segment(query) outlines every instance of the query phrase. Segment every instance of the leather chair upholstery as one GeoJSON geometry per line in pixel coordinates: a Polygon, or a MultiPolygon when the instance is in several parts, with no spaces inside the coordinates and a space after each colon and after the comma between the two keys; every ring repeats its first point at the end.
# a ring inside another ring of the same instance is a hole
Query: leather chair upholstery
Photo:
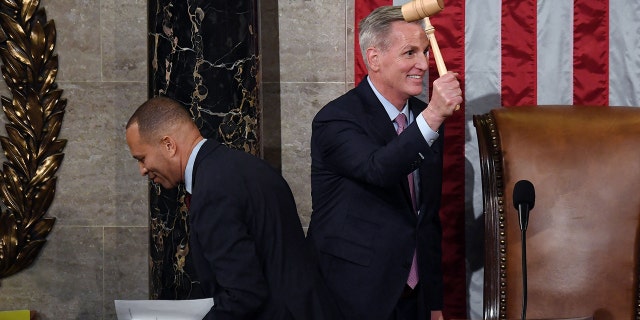
{"type": "Polygon", "coordinates": [[[484,319],[520,319],[522,307],[522,244],[517,212],[512,203],[513,187],[518,180],[530,180],[535,187],[536,197],[526,232],[527,284],[528,290],[527,319],[564,318],[591,316],[595,319],[639,319],[638,259],[640,215],[640,108],[617,107],[541,106],[501,108],[473,117],[478,139],[482,182],[485,229],[484,319]]]}

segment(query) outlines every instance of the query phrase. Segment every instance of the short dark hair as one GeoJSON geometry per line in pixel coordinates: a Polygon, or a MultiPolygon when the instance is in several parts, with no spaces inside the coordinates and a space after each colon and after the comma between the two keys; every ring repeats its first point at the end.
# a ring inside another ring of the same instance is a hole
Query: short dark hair
{"type": "Polygon", "coordinates": [[[189,122],[193,123],[191,116],[182,104],[177,101],[167,97],[158,96],[152,98],[140,105],[130,118],[126,126],[127,129],[134,124],[137,124],[140,137],[146,141],[150,141],[163,135],[164,131],[178,124],[189,122]]]}

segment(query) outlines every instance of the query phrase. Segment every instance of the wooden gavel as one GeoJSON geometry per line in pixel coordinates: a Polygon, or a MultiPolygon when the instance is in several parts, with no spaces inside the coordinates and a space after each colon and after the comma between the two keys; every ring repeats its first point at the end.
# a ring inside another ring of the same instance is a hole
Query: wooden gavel
{"type": "MultiPolygon", "coordinates": [[[[426,36],[429,40],[439,75],[442,76],[448,72],[443,59],[434,33],[435,29],[430,23],[429,16],[433,15],[441,11],[444,7],[443,0],[414,0],[401,6],[403,18],[404,16],[405,21],[410,22],[416,21],[422,19],[424,23],[426,36]]],[[[456,104],[455,111],[459,110],[460,106],[456,104]]]]}

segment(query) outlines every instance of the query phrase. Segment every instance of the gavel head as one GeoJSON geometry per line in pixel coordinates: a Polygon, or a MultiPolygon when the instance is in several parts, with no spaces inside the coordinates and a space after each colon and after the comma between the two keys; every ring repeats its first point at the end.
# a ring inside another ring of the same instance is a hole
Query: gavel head
{"type": "Polygon", "coordinates": [[[443,0],[414,0],[410,2],[405,4],[401,7],[403,18],[404,16],[405,21],[410,22],[422,19],[433,15],[441,11],[444,7],[443,0]]]}

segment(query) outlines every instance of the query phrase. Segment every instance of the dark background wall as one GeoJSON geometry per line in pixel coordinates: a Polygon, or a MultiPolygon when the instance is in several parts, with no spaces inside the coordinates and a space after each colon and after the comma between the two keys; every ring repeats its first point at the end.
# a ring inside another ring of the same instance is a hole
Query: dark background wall
{"type": "MultiPolygon", "coordinates": [[[[149,96],[167,96],[181,102],[192,115],[205,138],[214,139],[229,146],[260,156],[260,126],[261,122],[259,29],[257,1],[213,0],[160,0],[149,2],[149,96]]],[[[160,186],[151,183],[150,190],[150,273],[151,277],[150,296],[155,299],[181,299],[202,297],[195,273],[192,268],[189,250],[188,212],[183,204],[184,188],[180,187],[176,190],[165,190],[160,186]]]]}

